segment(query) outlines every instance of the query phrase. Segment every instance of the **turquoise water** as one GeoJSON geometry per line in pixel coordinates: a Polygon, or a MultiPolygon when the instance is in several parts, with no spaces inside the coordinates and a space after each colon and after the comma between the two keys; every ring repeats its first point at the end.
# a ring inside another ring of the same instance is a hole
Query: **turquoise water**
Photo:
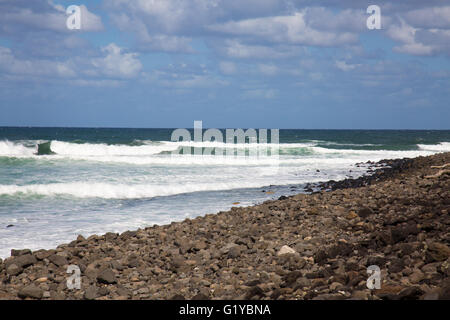
{"type": "Polygon", "coordinates": [[[227,209],[237,202],[241,205],[249,205],[300,191],[305,183],[359,176],[366,173],[366,166],[355,167],[355,163],[393,158],[412,157],[450,151],[450,131],[299,130],[279,130],[279,149],[275,148],[266,157],[260,145],[253,143],[233,145],[235,155],[224,157],[219,152],[231,146],[217,142],[170,142],[172,129],[33,128],[0,128],[0,257],[8,256],[11,248],[48,248],[73,240],[79,233],[87,236],[94,233],[117,232],[174,221],[227,209]],[[195,150],[210,151],[211,155],[197,155],[195,150]],[[47,142],[50,149],[46,151],[42,144],[47,142]],[[41,150],[44,155],[37,155],[40,143],[41,150]]]}

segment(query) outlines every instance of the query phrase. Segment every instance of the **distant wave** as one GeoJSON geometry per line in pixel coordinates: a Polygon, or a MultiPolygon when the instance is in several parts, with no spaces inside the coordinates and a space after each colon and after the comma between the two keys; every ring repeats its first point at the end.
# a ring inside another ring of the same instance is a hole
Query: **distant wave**
{"type": "Polygon", "coordinates": [[[450,150],[450,142],[440,142],[442,143],[432,145],[420,144],[417,145],[420,150],[430,151],[437,152],[449,152],[450,150]]]}
{"type": "Polygon", "coordinates": [[[19,186],[17,185],[0,185],[0,195],[15,195],[19,194],[30,195],[42,195],[46,196],[65,195],[81,198],[91,198],[122,199],[150,198],[160,196],[166,196],[178,194],[205,191],[212,191],[227,190],[243,188],[258,188],[268,184],[257,182],[240,182],[220,183],[207,183],[185,184],[169,185],[169,186],[146,184],[137,185],[101,183],[78,182],[68,183],[43,184],[19,186]]]}
{"type": "Polygon", "coordinates": [[[354,160],[362,160],[369,156],[380,159],[389,158],[425,156],[438,152],[450,152],[450,142],[443,142],[433,145],[417,144],[417,150],[410,150],[352,149],[324,147],[322,142],[315,141],[300,143],[280,143],[279,148],[280,159],[265,157],[266,153],[265,147],[272,146],[271,144],[232,144],[233,148],[247,151],[247,156],[230,157],[213,155],[200,157],[188,154],[181,155],[177,154],[170,156],[166,154],[177,153],[184,147],[198,147],[222,150],[230,144],[219,142],[178,142],[162,141],[158,142],[144,141],[139,141],[139,145],[112,145],[101,143],[74,143],[54,140],[45,154],[37,157],[38,145],[45,141],[31,141],[13,142],[0,140],[0,157],[28,158],[53,160],[64,159],[124,163],[140,165],[149,165],[153,164],[160,165],[222,164],[241,165],[272,165],[274,160],[283,163],[303,163],[305,158],[317,158],[319,162],[327,158],[346,158],[354,160]]]}

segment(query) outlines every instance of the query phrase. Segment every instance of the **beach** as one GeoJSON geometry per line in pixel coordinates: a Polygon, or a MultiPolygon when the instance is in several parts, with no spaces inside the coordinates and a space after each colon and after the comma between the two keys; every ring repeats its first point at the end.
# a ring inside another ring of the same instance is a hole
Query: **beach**
{"type": "Polygon", "coordinates": [[[87,237],[79,236],[71,242],[49,250],[11,250],[11,256],[0,261],[0,299],[196,299],[303,299],[307,300],[376,299],[400,300],[407,299],[450,299],[450,175],[450,152],[425,157],[384,161],[390,168],[375,166],[371,175],[357,178],[309,185],[310,193],[284,196],[254,206],[234,207],[230,210],[122,233],[109,233],[87,237]],[[80,289],[67,288],[68,268],[72,264],[80,269],[80,289]],[[367,284],[369,266],[377,266],[381,272],[379,289],[368,289],[367,284]]]}

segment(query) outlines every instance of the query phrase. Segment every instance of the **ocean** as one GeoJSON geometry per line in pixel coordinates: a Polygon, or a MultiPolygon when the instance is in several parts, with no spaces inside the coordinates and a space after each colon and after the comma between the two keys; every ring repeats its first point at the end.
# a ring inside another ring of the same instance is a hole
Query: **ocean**
{"type": "Polygon", "coordinates": [[[218,151],[230,146],[220,142],[170,142],[173,129],[50,128],[30,128],[0,127],[0,258],[8,257],[12,248],[28,248],[33,250],[52,247],[72,241],[80,234],[84,236],[137,229],[156,224],[163,224],[229,209],[234,206],[246,206],[287,195],[302,192],[305,183],[358,177],[367,173],[368,165],[359,163],[387,159],[422,156],[450,151],[450,131],[372,130],[280,130],[277,157],[262,157],[256,152],[261,146],[254,142],[235,145],[236,155],[221,157],[218,151]],[[197,155],[194,147],[203,152],[207,146],[211,155],[197,155]]]}

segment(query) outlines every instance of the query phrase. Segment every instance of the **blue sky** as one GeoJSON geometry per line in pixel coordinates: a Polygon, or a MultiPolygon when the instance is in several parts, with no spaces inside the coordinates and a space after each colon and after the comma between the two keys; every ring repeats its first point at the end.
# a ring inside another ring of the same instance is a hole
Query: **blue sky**
{"type": "Polygon", "coordinates": [[[0,126],[154,127],[192,127],[194,120],[202,120],[205,127],[232,127],[366,129],[450,129],[450,2],[438,0],[379,1],[341,0],[102,0],[94,1],[0,0],[0,126]],[[65,9],[72,4],[81,6],[81,30],[67,30],[65,9]],[[366,8],[374,3],[381,8],[382,30],[368,30],[366,8]]]}

